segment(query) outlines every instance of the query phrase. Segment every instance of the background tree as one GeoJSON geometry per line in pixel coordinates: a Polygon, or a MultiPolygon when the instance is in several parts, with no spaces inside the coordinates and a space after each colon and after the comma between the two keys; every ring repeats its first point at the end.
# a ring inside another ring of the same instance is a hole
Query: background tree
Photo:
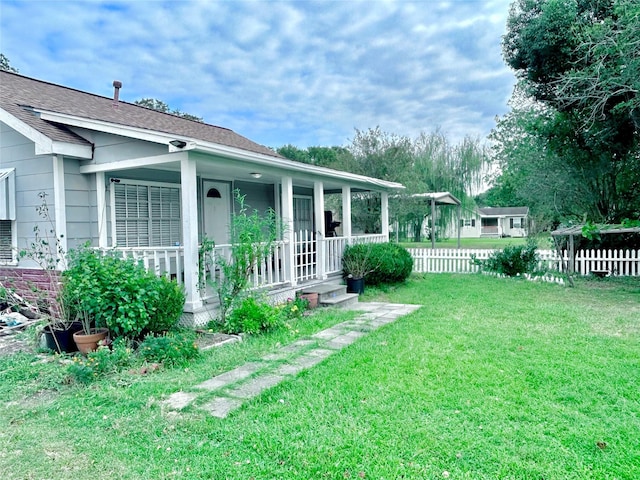
{"type": "Polygon", "coordinates": [[[0,70],[2,71],[6,71],[14,73],[19,73],[18,69],[15,68],[11,66],[10,61],[4,54],[0,53],[0,70]]]}
{"type": "Polygon", "coordinates": [[[134,100],[134,104],[138,105],[158,111],[174,115],[190,120],[199,122],[203,122],[203,118],[187,113],[183,112],[177,109],[171,109],[168,104],[160,100],[151,98],[143,98],[135,101],[134,100]]]}
{"type": "Polygon", "coordinates": [[[497,143],[498,160],[503,170],[498,183],[504,187],[517,185],[518,195],[536,207],[538,213],[553,211],[562,220],[587,217],[594,221],[618,221],[626,217],[638,217],[640,209],[640,161],[638,128],[636,119],[638,104],[638,2],[630,0],[516,0],[511,7],[503,48],[505,60],[515,70],[519,80],[519,90],[530,99],[528,110],[515,111],[500,120],[492,136],[497,143]],[[519,146],[509,134],[517,131],[523,144],[519,146]],[[545,195],[547,200],[534,202],[535,195],[545,195]]]}
{"type": "MultiPolygon", "coordinates": [[[[400,225],[404,235],[409,227],[414,237],[419,242],[425,217],[430,214],[430,209],[425,200],[412,197],[413,193],[448,191],[470,206],[474,204],[470,193],[480,188],[484,170],[488,164],[488,155],[484,146],[477,140],[466,138],[458,145],[451,144],[442,133],[421,134],[415,139],[382,131],[378,126],[367,130],[357,130],[351,143],[344,147],[311,147],[304,150],[288,144],[277,149],[278,153],[292,160],[333,168],[400,183],[406,186],[406,191],[390,198],[390,217],[400,225]]],[[[378,194],[358,193],[353,195],[352,210],[354,225],[368,233],[380,232],[380,199],[378,194]]],[[[438,218],[440,230],[444,231],[455,215],[455,209],[440,208],[438,218]]],[[[340,199],[327,199],[327,206],[335,210],[340,209],[340,199]]]]}

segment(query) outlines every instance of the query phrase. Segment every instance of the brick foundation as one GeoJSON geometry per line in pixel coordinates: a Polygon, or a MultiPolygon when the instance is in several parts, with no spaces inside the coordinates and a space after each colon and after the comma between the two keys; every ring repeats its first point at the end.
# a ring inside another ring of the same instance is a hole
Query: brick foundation
{"type": "Polygon", "coordinates": [[[29,303],[38,307],[43,312],[50,312],[57,309],[56,297],[59,290],[59,282],[60,272],[56,271],[47,271],[40,269],[28,269],[20,268],[2,267],[0,270],[0,286],[11,290],[16,293],[29,303]]]}

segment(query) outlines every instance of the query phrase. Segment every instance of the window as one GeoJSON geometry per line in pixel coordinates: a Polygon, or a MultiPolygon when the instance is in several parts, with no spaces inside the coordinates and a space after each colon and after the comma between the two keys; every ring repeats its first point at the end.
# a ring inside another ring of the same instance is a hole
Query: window
{"type": "Polygon", "coordinates": [[[524,228],[524,219],[520,218],[510,218],[510,228],[524,228]]]}
{"type": "Polygon", "coordinates": [[[11,220],[0,220],[0,262],[13,262],[13,241],[12,230],[13,225],[11,220]]]}
{"type": "Polygon", "coordinates": [[[475,219],[463,219],[465,220],[461,220],[461,226],[466,227],[475,227],[475,219]]]}
{"type": "Polygon", "coordinates": [[[181,244],[181,218],[180,191],[179,187],[168,186],[157,184],[151,185],[127,183],[122,181],[118,183],[112,183],[112,205],[115,215],[115,231],[116,245],[122,247],[169,246],[181,244]]]}

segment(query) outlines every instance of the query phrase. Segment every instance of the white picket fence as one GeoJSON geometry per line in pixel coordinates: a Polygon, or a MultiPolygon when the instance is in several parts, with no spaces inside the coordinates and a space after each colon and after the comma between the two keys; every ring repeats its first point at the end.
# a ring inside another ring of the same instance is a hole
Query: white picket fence
{"type": "MultiPolygon", "coordinates": [[[[419,273],[471,273],[479,271],[479,267],[471,261],[473,256],[479,260],[487,259],[494,250],[472,249],[444,249],[408,248],[414,262],[413,271],[419,273]]],[[[581,250],[576,252],[574,264],[574,271],[581,275],[587,275],[594,271],[606,271],[613,275],[624,276],[640,276],[640,250],[581,250]]],[[[561,267],[559,255],[553,250],[538,250],[540,261],[539,266],[546,269],[560,271],[561,267]]],[[[565,262],[569,262],[569,253],[565,250],[562,255],[565,262]]]]}

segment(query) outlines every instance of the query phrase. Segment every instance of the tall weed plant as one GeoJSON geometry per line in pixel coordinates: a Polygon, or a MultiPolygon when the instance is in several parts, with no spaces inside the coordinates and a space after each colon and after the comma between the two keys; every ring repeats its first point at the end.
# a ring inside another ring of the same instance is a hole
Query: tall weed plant
{"type": "Polygon", "coordinates": [[[220,306],[220,319],[223,324],[227,321],[228,314],[242,299],[243,294],[247,291],[252,272],[262,264],[264,260],[271,257],[274,245],[278,237],[278,225],[273,208],[262,214],[256,210],[250,211],[249,207],[245,202],[245,195],[241,195],[237,188],[234,193],[238,209],[232,216],[230,232],[231,236],[231,253],[230,258],[218,257],[217,264],[221,271],[221,279],[216,285],[220,306]]]}

